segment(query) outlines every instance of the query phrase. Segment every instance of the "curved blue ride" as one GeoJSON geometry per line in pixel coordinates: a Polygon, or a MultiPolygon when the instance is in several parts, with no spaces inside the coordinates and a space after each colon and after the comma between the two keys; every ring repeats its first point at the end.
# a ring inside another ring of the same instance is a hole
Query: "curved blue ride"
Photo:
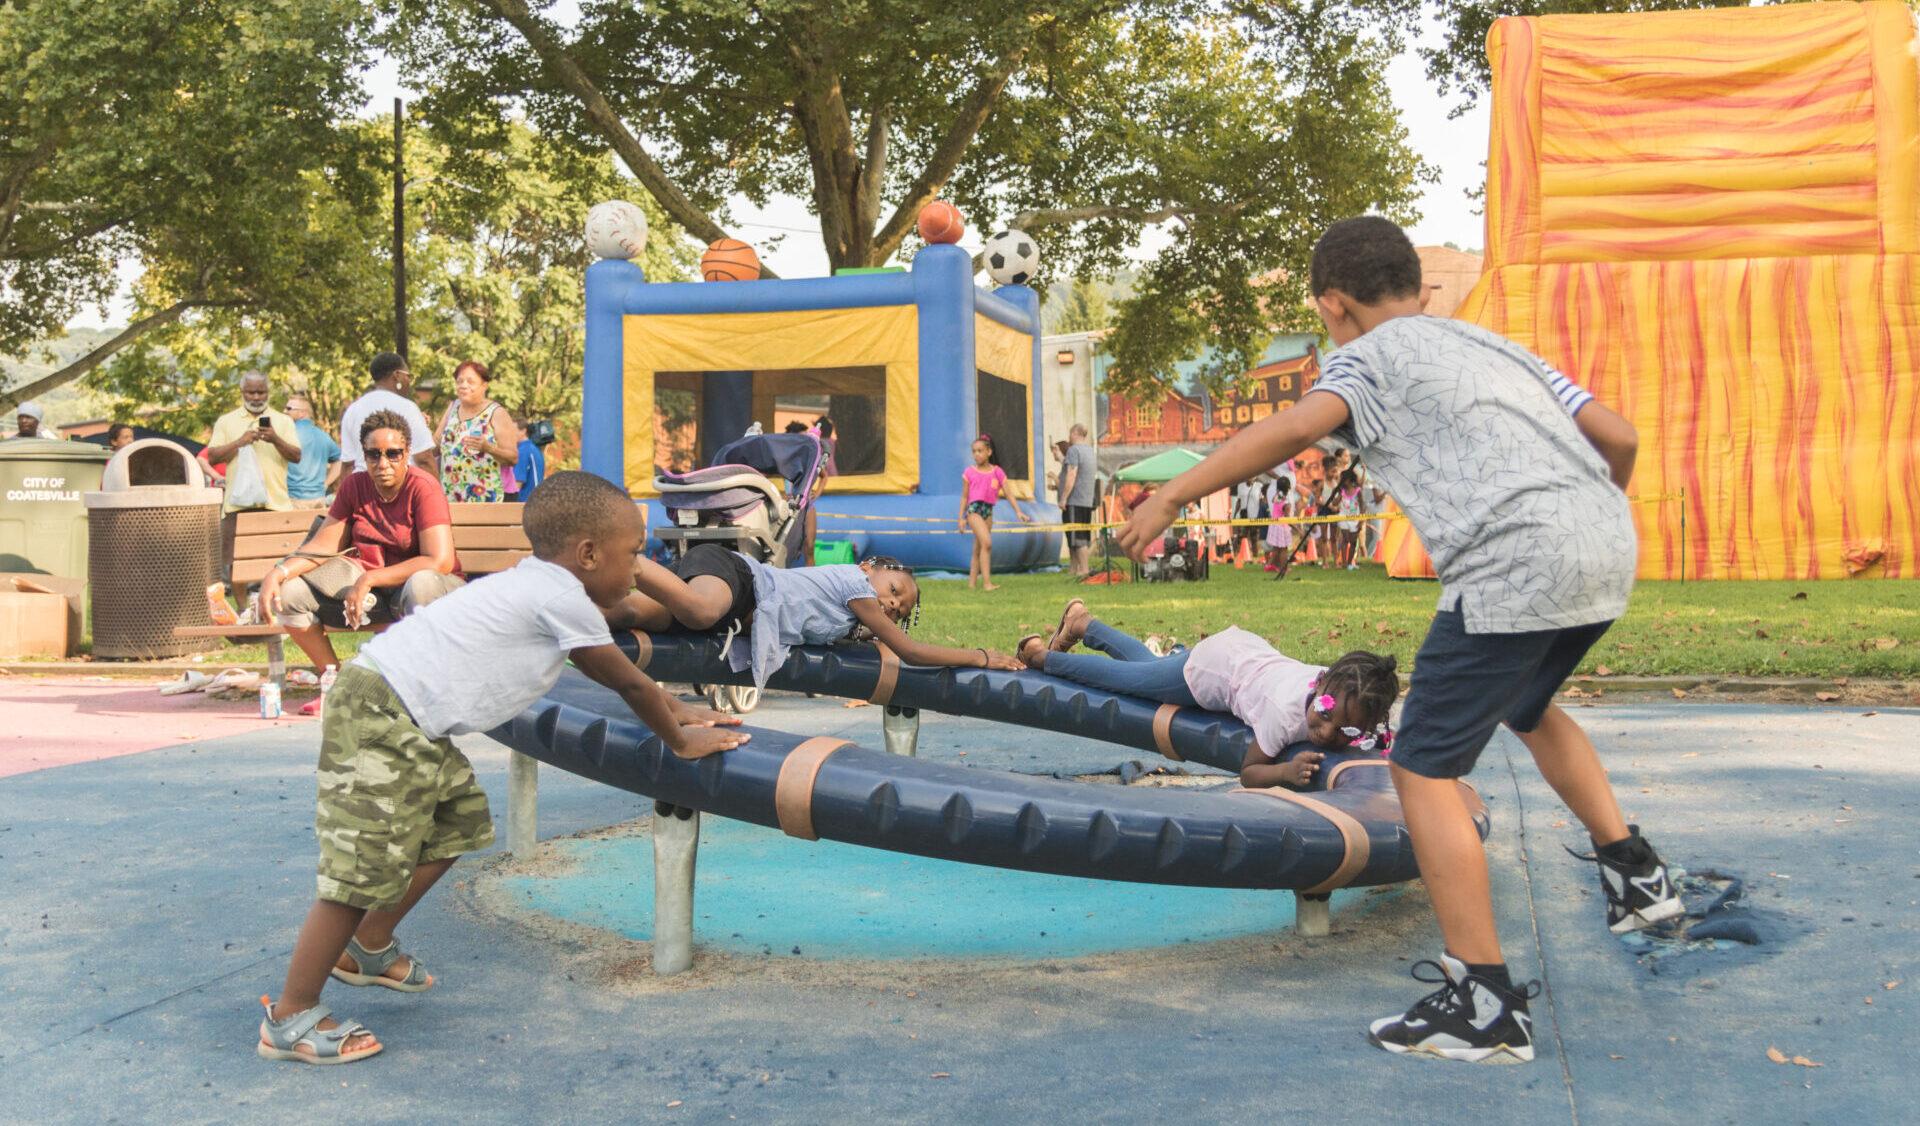
{"type": "MultiPolygon", "coordinates": [[[[1090,878],[1219,887],[1292,889],[1309,893],[1406,881],[1418,873],[1383,758],[1330,753],[1314,791],[1146,788],[1076,783],[899,757],[833,739],[807,738],[757,728],[747,746],[695,762],[677,759],[643,725],[602,715],[604,692],[570,672],[546,699],[493,734],[516,751],[565,770],[665,802],[782,829],[794,836],[835,840],[950,860],[1090,878]]],[[[769,685],[967,715],[1093,737],[1236,770],[1250,734],[1237,720],[1102,693],[1040,674],[906,666],[869,646],[797,649],[769,685]]],[[[656,678],[725,682],[717,645],[709,639],[634,635],[621,641],[656,678]]],[[[1483,838],[1489,829],[1483,805],[1463,782],[1483,838]]]]}

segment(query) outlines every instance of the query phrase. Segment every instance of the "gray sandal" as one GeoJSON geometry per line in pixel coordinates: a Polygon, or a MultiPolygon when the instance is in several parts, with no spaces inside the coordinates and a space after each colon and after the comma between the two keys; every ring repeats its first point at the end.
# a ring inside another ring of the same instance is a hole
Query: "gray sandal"
{"type": "Polygon", "coordinates": [[[356,1036],[372,1034],[356,1021],[345,1021],[332,1029],[322,1030],[315,1027],[331,1013],[326,1005],[318,1005],[278,1021],[273,1020],[271,999],[263,995],[260,1000],[267,1012],[261,1024],[257,1055],[270,1060],[291,1061],[324,1066],[352,1063],[379,1053],[385,1047],[376,1042],[375,1046],[348,1054],[344,1052],[347,1043],[356,1036]],[[310,1048],[309,1053],[298,1050],[303,1043],[310,1048]]]}
{"type": "Polygon", "coordinates": [[[349,972],[336,967],[330,972],[333,978],[351,986],[380,986],[403,992],[420,992],[430,988],[432,983],[430,975],[418,959],[402,953],[396,940],[380,951],[370,951],[350,937],[345,951],[355,962],[359,972],[349,972]],[[387,969],[402,957],[408,957],[410,964],[408,972],[402,979],[394,979],[384,976],[387,969]]]}

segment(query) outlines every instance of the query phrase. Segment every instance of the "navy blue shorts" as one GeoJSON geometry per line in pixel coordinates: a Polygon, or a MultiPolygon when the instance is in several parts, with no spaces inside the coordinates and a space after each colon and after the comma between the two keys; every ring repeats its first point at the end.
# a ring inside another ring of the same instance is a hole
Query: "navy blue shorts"
{"type": "Polygon", "coordinates": [[[1521,733],[1534,731],[1561,685],[1611,625],[1610,621],[1569,628],[1515,633],[1468,634],[1459,611],[1438,612],[1415,659],[1410,688],[1394,738],[1391,762],[1413,773],[1432,778],[1459,778],[1469,773],[1497,727],[1503,723],[1521,733]]]}

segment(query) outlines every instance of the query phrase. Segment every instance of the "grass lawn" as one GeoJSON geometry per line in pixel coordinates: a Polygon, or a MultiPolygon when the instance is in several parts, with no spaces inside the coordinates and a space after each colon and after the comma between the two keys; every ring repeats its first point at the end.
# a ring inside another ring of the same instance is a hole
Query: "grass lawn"
{"type": "MultiPolygon", "coordinates": [[[[1261,571],[1217,568],[1205,583],[1075,586],[1061,574],[1000,575],[998,592],[973,592],[957,581],[925,581],[922,635],[939,643],[1011,650],[1020,634],[1051,631],[1066,600],[1077,595],[1108,622],[1138,635],[1155,633],[1190,643],[1231,623],[1264,635],[1284,652],[1307,661],[1326,662],[1355,647],[1391,653],[1409,670],[1439,594],[1438,583],[1388,580],[1378,565],[1352,573],[1300,568],[1280,583],[1261,571]]],[[[1595,648],[1580,671],[1630,675],[1728,675],[1920,679],[1920,582],[1871,580],[1856,582],[1640,582],[1626,615],[1595,648]]],[[[208,663],[265,662],[265,648],[252,644],[209,653],[208,663]]],[[[333,634],[333,644],[344,662],[370,634],[333,634]]],[[[304,661],[289,643],[289,663],[298,668],[304,661]]]]}
{"type": "MultiPolygon", "coordinates": [[[[1231,624],[1259,633],[1291,656],[1322,663],[1358,647],[1394,654],[1408,670],[1439,596],[1438,583],[1387,580],[1381,567],[1372,566],[1353,573],[1300,568],[1281,583],[1261,571],[1216,567],[1209,582],[1078,587],[1059,574],[1002,576],[996,592],[970,592],[962,581],[925,582],[922,635],[944,644],[1010,649],[1022,633],[1050,632],[1066,599],[1078,595],[1100,618],[1137,635],[1156,633],[1188,643],[1231,624]]],[[[1785,677],[1920,678],[1920,586],[1906,580],[1852,582],[1642,582],[1636,587],[1627,613],[1591,653],[1580,671],[1635,675],[1743,675],[1785,677]]]]}

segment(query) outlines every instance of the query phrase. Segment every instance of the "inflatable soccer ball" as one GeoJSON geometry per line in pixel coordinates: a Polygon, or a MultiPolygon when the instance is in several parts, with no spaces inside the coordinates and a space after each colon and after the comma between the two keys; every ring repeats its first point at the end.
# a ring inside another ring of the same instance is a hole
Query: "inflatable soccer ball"
{"type": "Polygon", "coordinates": [[[994,281],[1001,285],[1021,285],[1026,283],[1036,274],[1039,264],[1037,246],[1027,234],[1018,230],[1008,229],[995,234],[984,243],[983,254],[988,272],[994,281]]]}
{"type": "Polygon", "coordinates": [[[639,206],[625,200],[612,200],[599,203],[590,209],[585,226],[585,238],[589,250],[596,258],[633,259],[643,252],[647,235],[647,219],[639,206]]]}

